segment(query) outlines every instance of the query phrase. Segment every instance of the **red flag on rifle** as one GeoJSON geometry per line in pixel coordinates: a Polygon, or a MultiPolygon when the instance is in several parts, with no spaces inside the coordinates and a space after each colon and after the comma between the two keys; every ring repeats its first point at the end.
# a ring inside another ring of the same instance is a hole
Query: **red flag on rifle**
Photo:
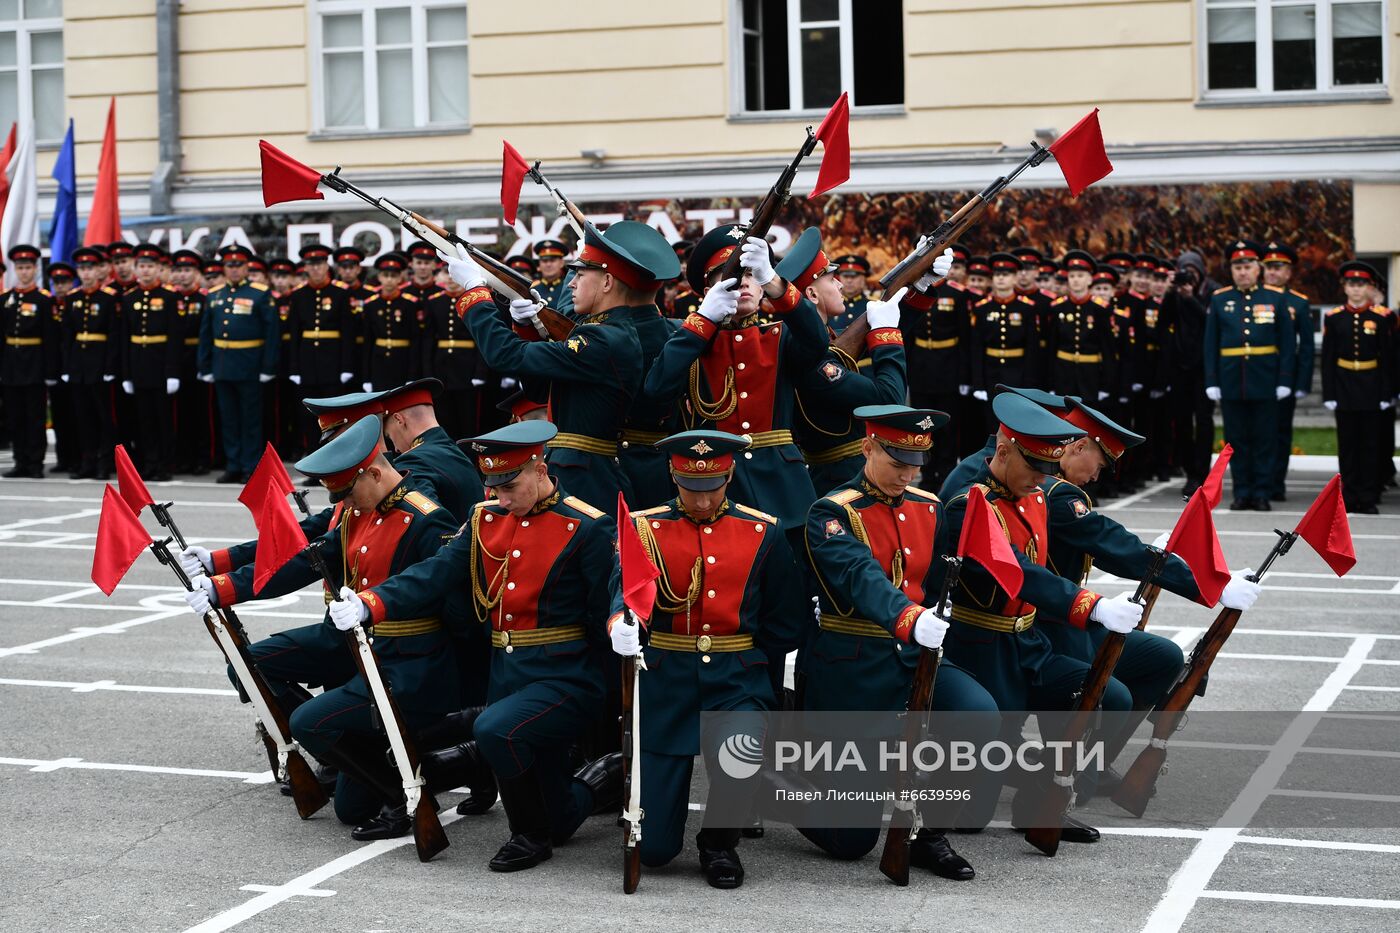
{"type": "Polygon", "coordinates": [[[145,506],[154,505],[154,500],[122,444],[116,444],[114,451],[114,459],[119,493],[133,514],[138,516],[145,506]]]}
{"type": "Polygon", "coordinates": [[[507,223],[514,225],[516,221],[520,194],[524,179],[529,169],[529,165],[521,155],[508,141],[503,140],[503,159],[500,198],[503,209],[503,216],[507,223]]]}
{"type": "Polygon", "coordinates": [[[618,525],[618,543],[623,599],[626,606],[643,622],[649,620],[656,597],[655,581],[661,574],[646,552],[621,492],[619,492],[617,517],[618,525]]]}
{"type": "Polygon", "coordinates": [[[844,91],[830,109],[814,134],[823,145],[823,156],[816,183],[808,198],[814,198],[833,189],[847,181],[850,175],[849,108],[848,94],[844,91]]]}
{"type": "Polygon", "coordinates": [[[319,200],[324,198],[323,193],[317,189],[323,176],[314,169],[294,159],[264,140],[260,140],[263,196],[266,208],[285,201],[307,200],[319,200]]]}
{"type": "Polygon", "coordinates": [[[1180,557],[1187,565],[1195,580],[1203,605],[1213,606],[1217,603],[1224,588],[1230,579],[1230,571],[1222,552],[1214,525],[1207,492],[1203,486],[1192,495],[1176,525],[1165,550],[1180,557]]]}
{"type": "Polygon", "coordinates": [[[307,547],[307,540],[284,495],[276,492],[272,487],[264,485],[266,494],[253,516],[258,532],[255,561],[254,582],[254,594],[258,593],[283,566],[307,547]]]}
{"type": "Polygon", "coordinates": [[[1343,499],[1341,477],[1337,474],[1327,485],[1300,521],[1295,530],[1298,535],[1309,544],[1338,576],[1343,576],[1356,564],[1356,558],[1349,523],[1343,499]]]}
{"type": "Polygon", "coordinates": [[[1205,492],[1205,496],[1211,509],[1218,507],[1223,495],[1223,480],[1225,471],[1233,453],[1232,445],[1226,443],[1222,449],[1201,487],[1205,492]]]}
{"type": "Polygon", "coordinates": [[[256,521],[264,497],[269,494],[269,490],[279,496],[286,496],[295,490],[290,478],[272,444],[268,442],[256,468],[237,498],[252,512],[256,521]]]}
{"type": "Polygon", "coordinates": [[[109,597],[135,560],[145,548],[151,545],[152,540],[133,511],[119,493],[109,484],[105,486],[90,579],[109,597]]]}
{"type": "Polygon", "coordinates": [[[1098,117],[1099,110],[1096,108],[1047,147],[1053,153],[1073,196],[1077,197],[1083,190],[1112,172],[1113,167],[1107,156],[1098,117]]]}
{"type": "Polygon", "coordinates": [[[1002,589],[1013,596],[1020,591],[1024,574],[1015,553],[1005,535],[991,505],[986,500],[982,490],[974,486],[968,490],[966,510],[958,546],[958,554],[978,562],[991,574],[1002,589]]]}

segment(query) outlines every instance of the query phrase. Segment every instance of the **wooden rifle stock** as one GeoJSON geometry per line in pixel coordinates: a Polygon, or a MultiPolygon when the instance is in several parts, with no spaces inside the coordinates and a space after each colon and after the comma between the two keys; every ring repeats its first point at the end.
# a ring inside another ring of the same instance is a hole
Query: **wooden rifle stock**
{"type": "Polygon", "coordinates": [[[741,238],[737,239],[718,276],[718,282],[732,278],[736,279],[735,289],[743,273],[740,263],[742,245],[750,237],[765,239],[780,210],[790,198],[790,190],[800,163],[805,157],[813,152],[817,141],[812,126],[807,126],[806,138],[793,159],[784,167],[777,180],[756,208],[741,238]]]}
{"type": "Polygon", "coordinates": [[[641,761],[636,748],[639,737],[634,727],[640,670],[639,656],[622,659],[621,712],[623,771],[624,775],[623,810],[620,821],[623,831],[623,890],[625,894],[636,893],[641,874],[640,849],[640,813],[631,812],[635,780],[639,780],[636,769],[641,761]]]}
{"type": "MultiPolygon", "coordinates": [[[[1152,738],[1135,759],[1112,798],[1114,803],[1136,816],[1141,817],[1154,792],[1157,779],[1165,765],[1168,740],[1181,724],[1185,713],[1207,675],[1212,664],[1232,632],[1242,614],[1240,610],[1225,608],[1194,646],[1179,680],[1156,709],[1152,738]]],[[[1279,538],[1261,566],[1249,579],[1259,581],[1275,560],[1288,552],[1297,537],[1297,532],[1285,532],[1275,529],[1279,538]]]]}

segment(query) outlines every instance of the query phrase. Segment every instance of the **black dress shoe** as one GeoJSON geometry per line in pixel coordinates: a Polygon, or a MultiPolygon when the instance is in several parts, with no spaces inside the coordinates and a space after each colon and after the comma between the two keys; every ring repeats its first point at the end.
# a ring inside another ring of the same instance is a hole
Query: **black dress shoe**
{"type": "Polygon", "coordinates": [[[110,470],[104,468],[97,471],[93,477],[95,480],[104,482],[110,480],[111,476],[110,470]]]}
{"type": "Polygon", "coordinates": [[[1362,514],[1375,515],[1379,514],[1379,508],[1375,505],[1363,505],[1351,510],[1357,514],[1362,514]]]}
{"type": "Polygon", "coordinates": [[[171,472],[164,470],[158,472],[153,475],[152,480],[158,482],[169,481],[173,480],[173,476],[171,472]]]}
{"type": "Polygon", "coordinates": [[[532,868],[553,856],[548,833],[541,834],[513,834],[508,841],[489,862],[488,866],[492,871],[503,872],[512,872],[532,868]]]}
{"type": "Polygon", "coordinates": [[[377,816],[365,823],[352,828],[351,838],[358,841],[372,841],[402,837],[412,831],[413,821],[408,815],[404,803],[394,806],[385,805],[377,816]]]}
{"type": "Polygon", "coordinates": [[[207,475],[210,471],[209,465],[205,463],[196,463],[190,468],[189,473],[198,476],[207,475]]]}
{"type": "Polygon", "coordinates": [[[1272,506],[1268,500],[1263,498],[1254,499],[1253,509],[1257,511],[1267,512],[1272,511],[1272,506]]]}
{"type": "Polygon", "coordinates": [[[0,475],[4,478],[24,478],[28,476],[28,471],[20,467],[16,466],[0,475]]]}
{"type": "Polygon", "coordinates": [[[971,865],[953,849],[943,833],[926,829],[919,832],[910,847],[910,864],[927,869],[942,878],[963,881],[972,879],[975,873],[971,865]]]}
{"type": "Polygon", "coordinates": [[[1252,510],[1253,506],[1252,500],[1241,498],[1237,498],[1230,504],[1229,511],[1245,511],[1252,510]]]}
{"type": "Polygon", "coordinates": [[[1064,824],[1061,837],[1062,841],[1081,843],[1094,843],[1099,841],[1101,835],[1097,829],[1066,814],[1064,818],[1064,824]]]}
{"type": "MultiPolygon", "coordinates": [[[[721,849],[710,849],[699,847],[699,862],[708,884],[717,889],[733,889],[741,886],[744,879],[744,869],[735,849],[731,848],[721,849]]],[[[697,836],[697,846],[701,837],[697,836]]]]}
{"type": "Polygon", "coordinates": [[[625,779],[622,752],[614,752],[605,755],[585,765],[574,774],[574,778],[587,786],[592,794],[594,804],[590,815],[606,813],[618,814],[622,810],[625,779]]]}
{"type": "Polygon", "coordinates": [[[242,482],[241,474],[233,471],[225,471],[216,479],[216,483],[221,484],[230,484],[242,482]]]}

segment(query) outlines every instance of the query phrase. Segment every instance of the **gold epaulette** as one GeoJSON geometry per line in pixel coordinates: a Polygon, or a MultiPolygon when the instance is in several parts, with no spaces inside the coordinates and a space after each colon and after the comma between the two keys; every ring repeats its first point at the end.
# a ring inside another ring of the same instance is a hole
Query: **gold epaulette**
{"type": "Polygon", "coordinates": [[[444,290],[439,289],[439,290],[427,296],[428,300],[432,300],[437,298],[445,294],[444,290]]]}
{"type": "Polygon", "coordinates": [[[1107,308],[1109,303],[1104,299],[1098,296],[1091,296],[1091,301],[1099,305],[1099,306],[1107,308]]]}
{"type": "Polygon", "coordinates": [[[1286,291],[1283,287],[1268,285],[1267,284],[1263,286],[1265,290],[1273,291],[1285,295],[1286,291]]]}
{"type": "Polygon", "coordinates": [[[823,498],[840,505],[845,505],[861,497],[862,494],[860,490],[847,488],[823,498]]]}
{"type": "Polygon", "coordinates": [[[419,513],[427,515],[441,507],[435,502],[420,492],[416,491],[410,491],[403,497],[403,502],[414,507],[419,513]]]}
{"type": "Polygon", "coordinates": [[[1328,310],[1324,312],[1324,317],[1329,316],[1336,314],[1345,310],[1345,306],[1338,306],[1328,310]]]}
{"type": "Polygon", "coordinates": [[[1216,290],[1211,294],[1216,295],[1229,291],[1234,290],[1234,286],[1226,286],[1216,290]]]}
{"type": "Polygon", "coordinates": [[[1017,298],[1020,302],[1030,305],[1034,306],[1035,302],[1031,300],[1031,299],[1024,295],[1018,295],[1017,298]]]}
{"type": "MultiPolygon", "coordinates": [[[[211,294],[224,289],[228,287],[227,283],[222,283],[210,289],[208,293],[211,294]]],[[[115,290],[111,290],[113,295],[118,294],[115,290]]]]}
{"type": "Polygon", "coordinates": [[[113,289],[109,286],[102,286],[101,291],[107,294],[115,297],[118,293],[113,289]]]}
{"type": "Polygon", "coordinates": [[[405,291],[400,293],[400,297],[410,301],[415,302],[419,301],[419,299],[415,294],[405,291]]]}
{"type": "Polygon", "coordinates": [[[1058,305],[1065,303],[1069,300],[1067,296],[1057,296],[1052,302],[1052,307],[1058,305]]]}
{"type": "Polygon", "coordinates": [[[944,284],[948,285],[960,291],[966,291],[967,288],[964,284],[950,280],[945,280],[944,284]]]}
{"type": "Polygon", "coordinates": [[[1295,289],[1288,289],[1289,293],[1306,301],[1309,300],[1307,295],[1295,289]]]}
{"type": "Polygon", "coordinates": [[[654,515],[669,511],[670,508],[667,504],[638,511],[631,512],[632,517],[640,517],[654,515]]]}
{"type": "Polygon", "coordinates": [[[270,286],[256,282],[247,281],[246,284],[260,291],[270,291],[270,286]]]}
{"type": "Polygon", "coordinates": [[[605,513],[582,500],[573,496],[566,496],[562,502],[576,509],[591,518],[598,519],[604,517],[605,513]]]}
{"type": "Polygon", "coordinates": [[[935,502],[939,501],[938,496],[934,493],[912,485],[905,488],[905,495],[913,494],[917,498],[921,498],[935,502]]]}
{"type": "Polygon", "coordinates": [[[777,524],[778,519],[772,515],[739,503],[734,503],[735,509],[751,517],[758,518],[770,524],[777,524]]]}
{"type": "Polygon", "coordinates": [[[333,287],[337,287],[348,290],[349,286],[342,281],[337,279],[333,279],[331,283],[333,287]]]}

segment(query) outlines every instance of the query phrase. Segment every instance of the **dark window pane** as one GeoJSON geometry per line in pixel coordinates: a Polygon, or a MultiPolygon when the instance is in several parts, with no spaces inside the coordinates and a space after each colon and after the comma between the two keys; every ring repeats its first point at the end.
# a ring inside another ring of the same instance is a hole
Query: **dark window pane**
{"type": "Polygon", "coordinates": [[[1316,26],[1315,9],[1310,6],[1277,8],[1273,10],[1273,50],[1274,90],[1283,91],[1316,89],[1316,26]]]}
{"type": "MultiPolygon", "coordinates": [[[[803,22],[834,21],[839,19],[839,0],[801,0],[801,18],[803,22]]],[[[853,15],[859,15],[858,11],[853,15]]]]}
{"type": "Polygon", "coordinates": [[[763,110],[763,98],[762,43],[758,36],[745,36],[744,45],[745,110],[763,110]]]}
{"type": "Polygon", "coordinates": [[[858,106],[895,105],[904,103],[904,72],[898,64],[904,61],[902,37],[903,21],[901,0],[861,0],[853,5],[853,56],[854,84],[852,103],[858,106]]]}
{"type": "Polygon", "coordinates": [[[1254,13],[1252,9],[1211,10],[1208,14],[1208,52],[1207,83],[1209,89],[1255,88],[1256,84],[1256,51],[1254,13]]]}
{"type": "Polygon", "coordinates": [[[743,26],[749,29],[759,29],[758,11],[760,7],[760,0],[743,0],[742,11],[743,9],[743,26]]]}
{"type": "Polygon", "coordinates": [[[789,90],[786,0],[758,0],[761,10],[762,33],[761,37],[763,86],[762,99],[755,110],[789,110],[789,90]]]}
{"type": "Polygon", "coordinates": [[[839,39],[839,29],[834,26],[802,30],[801,41],[803,96],[802,106],[809,109],[829,107],[841,93],[841,77],[839,39]]]}
{"type": "Polygon", "coordinates": [[[1382,83],[1382,16],[1380,3],[1348,3],[1333,7],[1333,84],[1338,85],[1365,85],[1382,83]]]}

